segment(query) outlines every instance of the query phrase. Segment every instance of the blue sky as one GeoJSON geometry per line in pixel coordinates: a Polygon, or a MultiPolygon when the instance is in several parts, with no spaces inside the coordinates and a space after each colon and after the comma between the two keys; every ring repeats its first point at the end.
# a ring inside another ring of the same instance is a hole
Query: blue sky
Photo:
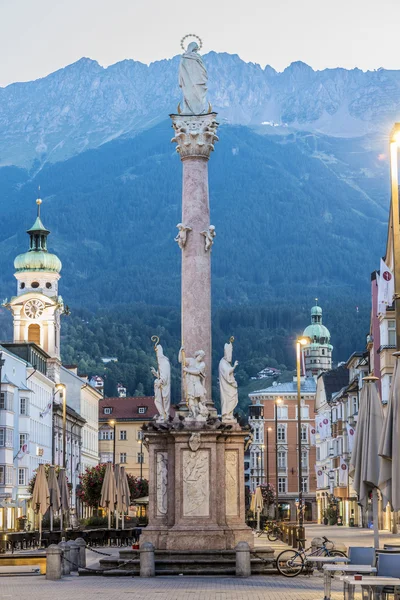
{"type": "Polygon", "coordinates": [[[86,56],[96,60],[105,66],[130,57],[146,63],[172,56],[180,52],[180,38],[187,33],[196,33],[204,39],[203,53],[213,50],[239,54],[245,60],[270,65],[280,71],[293,61],[302,60],[316,69],[339,66],[350,68],[357,66],[364,70],[382,67],[399,69],[400,0],[265,0],[183,0],[177,1],[164,0],[0,0],[0,87],[12,82],[36,79],[86,56]]]}

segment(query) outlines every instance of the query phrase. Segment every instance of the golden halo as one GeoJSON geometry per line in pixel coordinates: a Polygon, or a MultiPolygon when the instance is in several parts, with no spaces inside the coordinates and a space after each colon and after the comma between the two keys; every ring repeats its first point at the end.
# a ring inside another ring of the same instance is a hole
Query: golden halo
{"type": "Polygon", "coordinates": [[[197,39],[199,43],[199,50],[201,50],[202,46],[202,41],[200,37],[195,34],[186,34],[181,40],[181,49],[185,51],[184,43],[185,39],[190,38],[188,37],[193,37],[197,39]]]}

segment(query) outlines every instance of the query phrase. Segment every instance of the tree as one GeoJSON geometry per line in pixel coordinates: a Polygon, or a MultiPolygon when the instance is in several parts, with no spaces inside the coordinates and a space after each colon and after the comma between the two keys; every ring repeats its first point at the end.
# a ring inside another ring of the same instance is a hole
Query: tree
{"type": "MultiPolygon", "coordinates": [[[[80,476],[80,485],[77,494],[79,498],[89,506],[94,507],[98,507],[101,497],[101,491],[107,464],[105,463],[101,463],[94,467],[86,468],[85,473],[80,476]]],[[[131,502],[138,498],[148,495],[148,480],[137,478],[130,474],[127,474],[128,482],[131,496],[130,499],[131,502]]]]}

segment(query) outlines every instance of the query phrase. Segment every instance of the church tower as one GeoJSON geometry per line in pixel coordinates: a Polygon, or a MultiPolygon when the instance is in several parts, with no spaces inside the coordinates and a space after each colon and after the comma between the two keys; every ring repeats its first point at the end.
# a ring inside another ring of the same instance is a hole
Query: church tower
{"type": "Polygon", "coordinates": [[[332,369],[332,352],[333,348],[330,342],[330,332],[322,323],[322,309],[318,304],[316,298],[316,305],[311,308],[311,324],[304,331],[303,336],[310,338],[310,343],[303,347],[303,354],[305,361],[305,370],[307,376],[317,376],[321,373],[332,369]]]}
{"type": "Polygon", "coordinates": [[[62,266],[61,262],[57,256],[48,252],[47,245],[47,239],[50,232],[42,223],[40,211],[42,201],[39,197],[36,201],[37,207],[37,216],[33,225],[27,232],[30,239],[28,251],[17,256],[14,261],[15,275],[17,282],[17,296],[13,297],[6,307],[11,310],[13,317],[13,343],[34,342],[50,355],[48,363],[48,376],[58,383],[61,363],[60,356],[60,315],[65,312],[62,298],[58,293],[58,283],[62,266]]]}

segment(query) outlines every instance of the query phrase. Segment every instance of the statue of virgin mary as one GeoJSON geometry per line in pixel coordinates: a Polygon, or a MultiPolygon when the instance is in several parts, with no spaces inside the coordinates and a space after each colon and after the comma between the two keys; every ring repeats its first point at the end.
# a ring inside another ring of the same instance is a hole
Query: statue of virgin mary
{"type": "Polygon", "coordinates": [[[182,54],[179,71],[179,84],[183,93],[183,102],[180,109],[181,114],[194,115],[206,114],[208,111],[208,106],[206,98],[208,77],[206,69],[201,56],[198,53],[199,47],[197,42],[191,42],[188,46],[186,52],[182,54]]]}

